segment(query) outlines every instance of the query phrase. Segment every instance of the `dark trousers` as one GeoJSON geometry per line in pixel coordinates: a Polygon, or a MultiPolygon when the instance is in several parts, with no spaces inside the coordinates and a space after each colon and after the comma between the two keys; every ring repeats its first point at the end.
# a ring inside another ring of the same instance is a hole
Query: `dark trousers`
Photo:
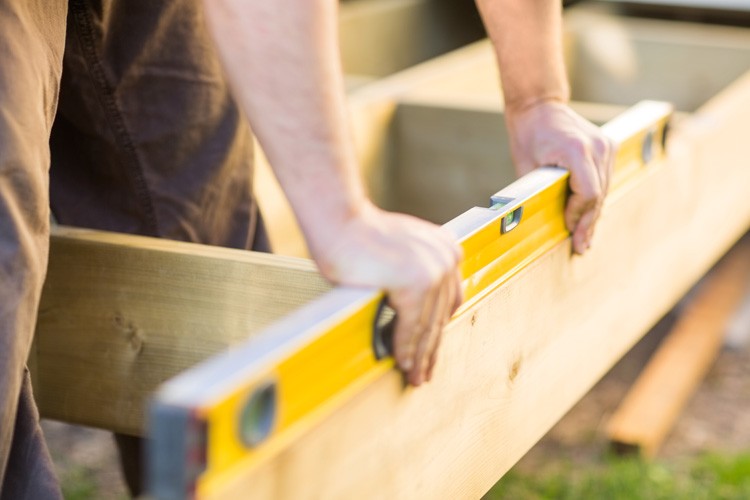
{"type": "MultiPolygon", "coordinates": [[[[267,243],[252,196],[252,142],[249,130],[230,95],[204,24],[198,0],[0,0],[0,499],[41,499],[61,497],[39,426],[25,365],[34,331],[38,303],[47,263],[50,209],[59,223],[240,248],[267,249],[267,243]]],[[[137,487],[137,466],[129,460],[131,486],[137,487]]],[[[122,437],[120,448],[138,451],[137,443],[122,437]]]]}

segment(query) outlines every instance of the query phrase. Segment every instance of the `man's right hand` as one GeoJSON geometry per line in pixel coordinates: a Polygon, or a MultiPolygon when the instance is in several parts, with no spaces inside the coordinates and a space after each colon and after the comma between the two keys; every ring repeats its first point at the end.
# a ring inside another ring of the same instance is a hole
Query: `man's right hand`
{"type": "Polygon", "coordinates": [[[461,248],[449,232],[440,227],[408,215],[386,212],[366,202],[363,209],[347,220],[324,247],[311,248],[312,254],[324,276],[335,283],[352,286],[365,286],[386,290],[389,304],[398,313],[394,334],[394,354],[398,365],[405,374],[409,383],[416,386],[430,380],[435,363],[443,328],[462,301],[461,279],[458,266],[462,256],[461,248]]]}
{"type": "Polygon", "coordinates": [[[461,288],[458,268],[461,252],[453,238],[442,228],[409,216],[385,212],[374,207],[367,199],[347,121],[344,80],[339,53],[336,25],[338,2],[334,0],[204,0],[206,15],[236,99],[252,126],[297,217],[312,255],[325,277],[338,284],[373,287],[385,290],[390,304],[398,314],[394,340],[395,357],[411,384],[418,385],[430,378],[443,327],[461,302],[461,288]]]}

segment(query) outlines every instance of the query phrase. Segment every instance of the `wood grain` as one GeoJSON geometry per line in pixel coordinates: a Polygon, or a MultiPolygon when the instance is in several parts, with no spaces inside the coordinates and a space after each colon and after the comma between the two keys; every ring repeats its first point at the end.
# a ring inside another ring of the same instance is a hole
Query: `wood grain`
{"type": "Polygon", "coordinates": [[[230,347],[329,288],[310,261],[157,239],[57,227],[52,236],[48,276],[44,287],[33,349],[36,401],[44,417],[109,429],[131,434],[143,434],[145,402],[157,385],[199,361],[230,347]]]}

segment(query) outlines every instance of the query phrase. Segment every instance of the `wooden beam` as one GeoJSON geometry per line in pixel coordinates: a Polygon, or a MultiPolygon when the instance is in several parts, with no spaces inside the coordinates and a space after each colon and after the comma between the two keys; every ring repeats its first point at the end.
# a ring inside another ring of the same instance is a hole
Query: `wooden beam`
{"type": "Polygon", "coordinates": [[[258,498],[356,498],[364,494],[386,498],[478,498],[534,444],[750,227],[750,170],[738,144],[744,143],[746,115],[750,112],[750,72],[741,81],[702,108],[673,132],[669,161],[649,168],[609,197],[590,252],[584,257],[572,257],[569,241],[558,246],[496,290],[475,308],[468,309],[448,326],[433,382],[416,390],[404,390],[398,373],[387,373],[254,474],[237,476],[225,495],[251,495],[258,498]]]}
{"type": "Polygon", "coordinates": [[[52,236],[49,269],[42,297],[32,355],[34,359],[35,397],[43,417],[141,435],[144,430],[144,409],[148,397],[159,384],[201,360],[230,347],[329,288],[310,261],[150,238],[56,227],[52,236]]]}
{"type": "Polygon", "coordinates": [[[625,105],[644,99],[671,101],[679,111],[692,112],[743,74],[750,65],[750,31],[743,28],[611,16],[608,10],[601,11],[582,4],[566,11],[566,28],[574,33],[575,46],[569,67],[572,99],[625,105]]]}
{"type": "Polygon", "coordinates": [[[636,452],[648,458],[654,457],[673,426],[683,408],[710,368],[719,352],[728,322],[747,293],[750,282],[750,242],[745,241],[733,249],[701,283],[672,330],[664,340],[609,421],[607,435],[616,450],[623,452],[636,452]]]}
{"type": "Polygon", "coordinates": [[[471,2],[436,1],[432,0],[352,0],[341,4],[339,8],[339,29],[342,60],[345,72],[349,74],[368,75],[381,78],[405,69],[449,51],[483,38],[485,34],[476,6],[471,2]]]}

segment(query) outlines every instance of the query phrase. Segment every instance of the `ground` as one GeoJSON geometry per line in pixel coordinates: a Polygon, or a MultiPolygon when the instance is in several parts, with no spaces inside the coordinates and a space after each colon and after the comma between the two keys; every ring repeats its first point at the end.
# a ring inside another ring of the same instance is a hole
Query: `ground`
{"type": "MultiPolygon", "coordinates": [[[[709,373],[681,416],[659,454],[660,460],[677,460],[708,451],[731,454],[750,450],[750,344],[734,341],[734,347],[725,347],[709,373]]],[[[539,473],[563,460],[581,467],[601,463],[607,449],[604,431],[607,420],[671,324],[671,316],[668,316],[607,374],[515,467],[521,473],[539,473]]],[[[119,472],[114,445],[110,433],[46,421],[42,425],[69,499],[115,499],[128,498],[119,472]]]]}

